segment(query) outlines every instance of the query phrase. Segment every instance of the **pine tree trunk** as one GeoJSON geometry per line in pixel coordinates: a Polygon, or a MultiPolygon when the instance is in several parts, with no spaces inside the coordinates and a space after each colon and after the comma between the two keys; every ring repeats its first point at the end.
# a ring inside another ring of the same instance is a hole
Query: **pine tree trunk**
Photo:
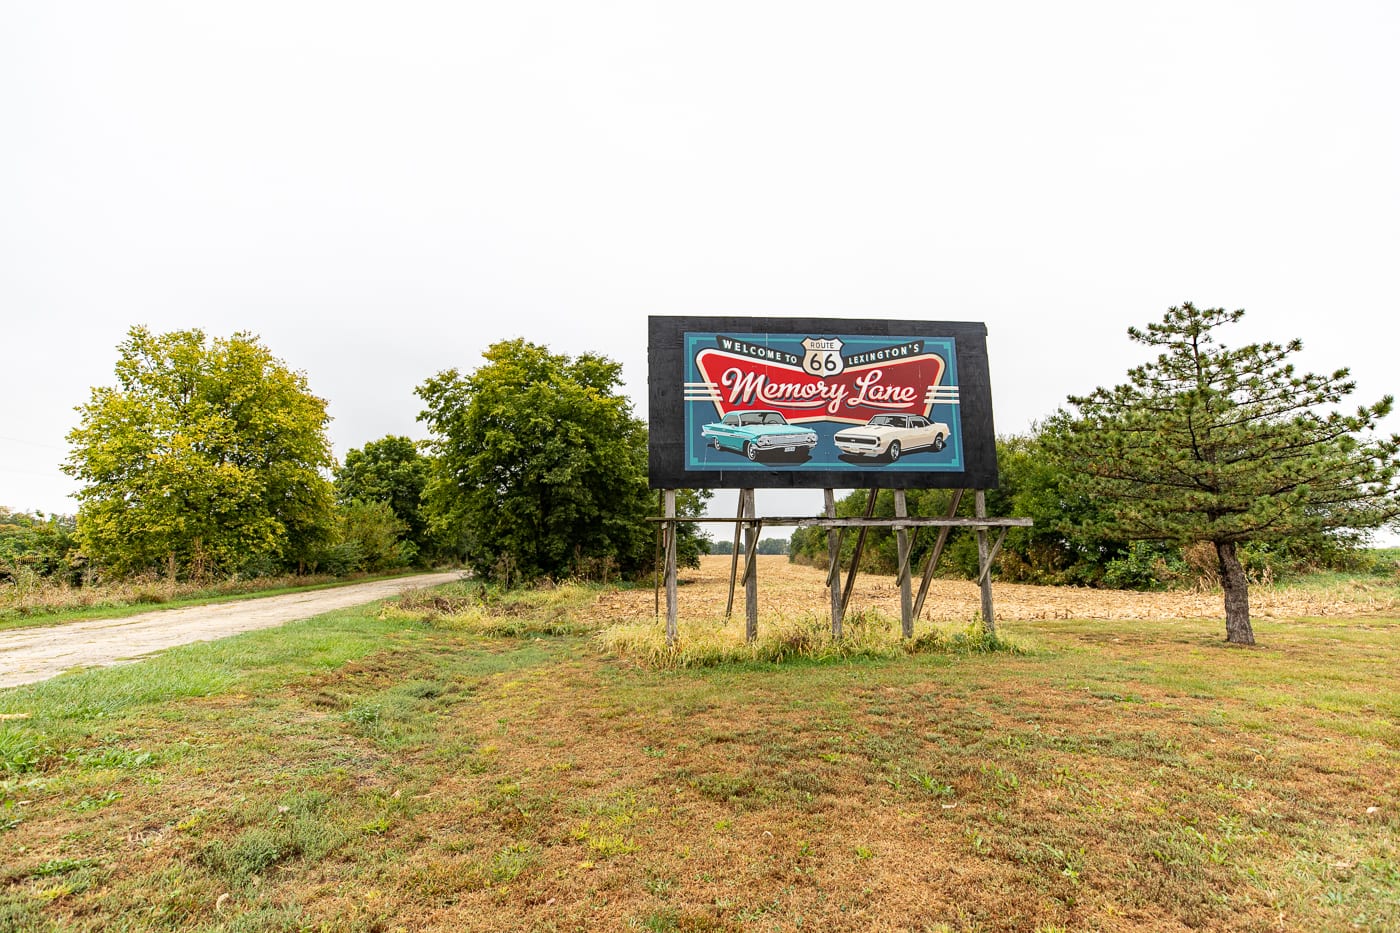
{"type": "Polygon", "coordinates": [[[1233,644],[1251,645],[1255,643],[1249,616],[1248,585],[1242,566],[1237,556],[1234,542],[1215,542],[1218,560],[1226,614],[1227,641],[1233,644]]]}

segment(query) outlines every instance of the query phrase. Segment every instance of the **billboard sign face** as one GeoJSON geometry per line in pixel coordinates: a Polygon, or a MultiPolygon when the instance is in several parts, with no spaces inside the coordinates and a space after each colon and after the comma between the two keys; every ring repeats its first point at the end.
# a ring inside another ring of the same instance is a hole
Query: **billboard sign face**
{"type": "Polygon", "coordinates": [[[974,323],[861,321],[855,319],[651,318],[650,377],[651,482],[656,487],[905,487],[954,486],[989,488],[995,485],[995,454],[985,353],[985,328],[974,323]]]}

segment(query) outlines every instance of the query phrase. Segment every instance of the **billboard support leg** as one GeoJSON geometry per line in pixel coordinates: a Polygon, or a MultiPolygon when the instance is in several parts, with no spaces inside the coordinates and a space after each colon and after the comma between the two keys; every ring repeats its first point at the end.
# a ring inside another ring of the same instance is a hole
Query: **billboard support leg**
{"type": "MultiPolygon", "coordinates": [[[[910,577],[908,569],[911,553],[911,544],[908,530],[904,526],[896,529],[897,553],[899,562],[898,579],[900,590],[901,622],[903,638],[908,639],[913,637],[913,624],[910,577]]],[[[896,518],[908,518],[906,489],[894,489],[894,510],[896,518]]]]}
{"type": "MultiPolygon", "coordinates": [[[[857,541],[851,565],[849,569],[841,600],[840,613],[843,619],[848,607],[868,531],[867,527],[862,526],[857,537],[857,541]]],[[[872,517],[875,508],[878,492],[878,488],[870,488],[864,518],[868,519],[872,517]]]]}
{"type": "Polygon", "coordinates": [[[746,518],[750,520],[745,523],[745,534],[747,549],[745,575],[746,609],[746,642],[753,642],[757,637],[758,587],[756,567],[756,557],[759,529],[756,520],[755,489],[745,489],[740,492],[745,505],[746,518]]]}
{"type": "MultiPolygon", "coordinates": [[[[826,582],[830,593],[831,615],[831,631],[833,641],[839,642],[842,637],[842,607],[839,564],[841,540],[841,533],[835,529],[828,529],[827,534],[829,569],[826,582]]],[[[836,513],[834,490],[828,487],[824,492],[825,517],[835,519],[836,513]]]]}
{"type": "Polygon", "coordinates": [[[666,555],[665,582],[666,590],[666,642],[669,648],[675,645],[677,638],[677,524],[674,520],[676,516],[676,490],[669,489],[664,492],[665,503],[664,517],[672,520],[665,523],[666,555]]]}
{"type": "MultiPolygon", "coordinates": [[[[665,527],[664,523],[658,523],[656,531],[654,566],[654,618],[659,622],[661,615],[661,581],[664,531],[665,527]]],[[[664,491],[658,491],[659,497],[658,505],[664,513],[664,491]]]]}
{"type": "MultiPolygon", "coordinates": [[[[976,533],[977,537],[980,571],[979,576],[979,585],[981,593],[981,608],[984,630],[991,635],[996,635],[990,575],[990,567],[993,556],[989,546],[987,526],[978,526],[976,533]]],[[[975,492],[975,514],[977,518],[987,518],[985,491],[978,488],[975,492]]]]}
{"type": "Polygon", "coordinates": [[[745,515],[745,503],[742,489],[738,498],[738,520],[734,526],[734,533],[731,551],[731,563],[728,593],[725,614],[726,621],[731,618],[736,587],[738,560],[742,528],[745,515]]]}
{"type": "MultiPolygon", "coordinates": [[[[915,618],[920,618],[933,575],[952,529],[948,525],[939,529],[939,533],[923,573],[913,612],[915,618]]],[[[946,518],[951,519],[955,517],[965,490],[956,488],[953,492],[946,518]]]]}
{"type": "Polygon", "coordinates": [[[979,576],[979,584],[985,580],[988,580],[993,563],[998,555],[1005,539],[1008,529],[1003,526],[991,548],[987,561],[986,566],[981,569],[979,576]]]}

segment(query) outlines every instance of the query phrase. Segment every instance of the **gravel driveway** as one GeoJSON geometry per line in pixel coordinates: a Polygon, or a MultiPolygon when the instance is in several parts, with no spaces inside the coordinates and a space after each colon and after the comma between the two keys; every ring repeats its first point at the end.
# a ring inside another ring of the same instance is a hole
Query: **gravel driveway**
{"type": "Polygon", "coordinates": [[[461,578],[459,571],[420,575],[275,596],[149,612],[117,619],[84,621],[0,632],[0,689],[43,680],[75,667],[108,666],[132,661],[167,648],[191,642],[215,640],[246,631],[265,628],[398,595],[404,590],[450,582],[461,578]]]}

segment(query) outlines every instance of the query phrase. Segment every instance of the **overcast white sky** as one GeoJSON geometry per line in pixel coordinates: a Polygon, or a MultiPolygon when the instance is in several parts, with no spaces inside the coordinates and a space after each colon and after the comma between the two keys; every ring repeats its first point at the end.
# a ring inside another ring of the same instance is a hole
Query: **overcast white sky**
{"type": "Polygon", "coordinates": [[[1124,335],[1182,301],[1249,310],[1231,343],[1302,337],[1308,369],[1353,368],[1361,404],[1395,391],[1400,289],[1400,5],[1388,2],[950,3],[705,2],[235,3],[8,0],[0,12],[0,505],[74,512],[73,483],[57,469],[90,386],[111,383],[116,346],[130,325],[254,332],[329,401],[336,454],[389,433],[424,437],[412,388],[439,369],[476,367],[487,344],[519,335],[563,352],[599,351],[622,362],[639,415],[646,417],[646,315],[655,313],[886,317],[987,322],[998,431],[1019,433],[1075,393],[1116,381],[1143,355],[1124,335]]]}

